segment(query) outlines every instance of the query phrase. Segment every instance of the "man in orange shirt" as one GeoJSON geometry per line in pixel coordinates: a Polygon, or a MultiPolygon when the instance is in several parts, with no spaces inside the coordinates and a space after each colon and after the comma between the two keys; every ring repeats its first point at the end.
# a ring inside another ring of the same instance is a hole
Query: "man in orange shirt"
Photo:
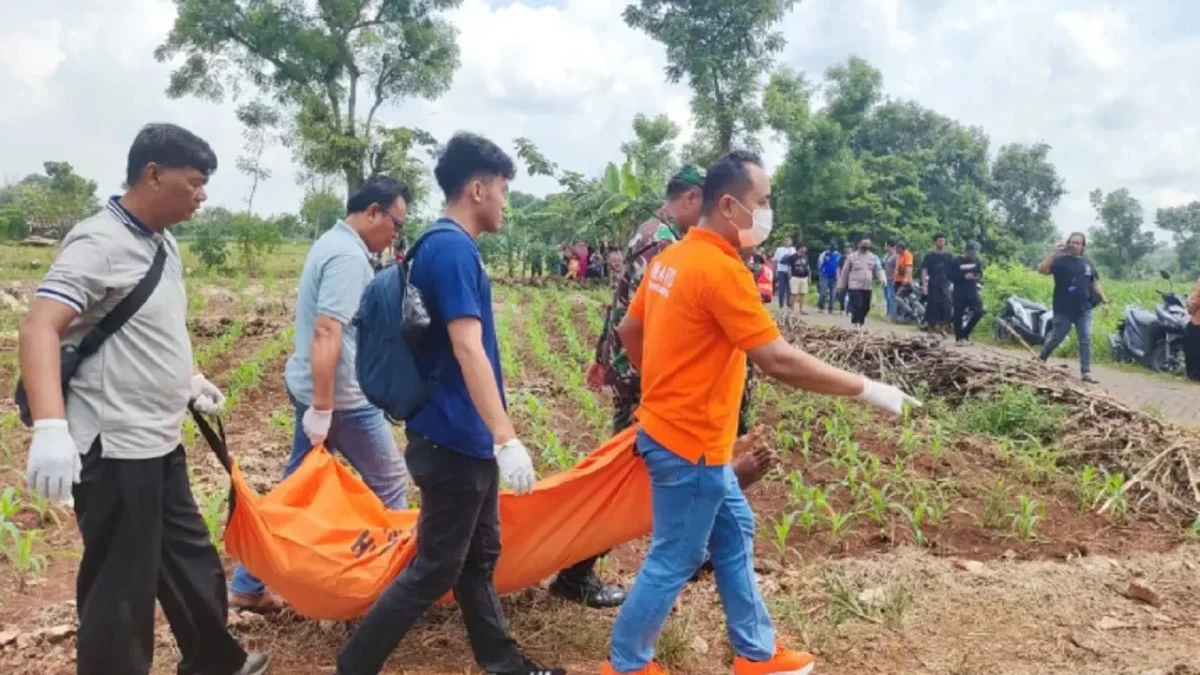
{"type": "Polygon", "coordinates": [[[793,386],[818,393],[854,397],[897,415],[913,400],[899,390],[827,364],[789,345],[781,336],[738,255],[738,249],[757,246],[768,237],[772,224],[769,181],[757,155],[736,151],[719,159],[708,171],[704,188],[701,220],[685,237],[653,259],[618,331],[629,358],[642,375],[642,402],[636,414],[641,426],[636,443],[651,476],[654,525],[651,546],[613,628],[611,654],[601,673],[664,674],[652,657],[657,636],[685,583],[710,550],[734,655],[734,675],[808,674],[813,668],[812,655],[777,647],[771,621],[756,583],[753,566],[754,517],[730,467],[747,356],[769,376],[793,386]]]}

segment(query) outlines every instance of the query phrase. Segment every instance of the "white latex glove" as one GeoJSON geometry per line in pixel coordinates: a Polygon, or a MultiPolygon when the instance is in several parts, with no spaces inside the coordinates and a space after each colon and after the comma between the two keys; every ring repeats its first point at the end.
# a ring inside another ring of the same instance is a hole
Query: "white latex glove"
{"type": "Polygon", "coordinates": [[[226,399],[222,392],[202,374],[195,374],[191,382],[191,402],[198,412],[209,415],[216,415],[225,405],[226,399]]]}
{"type": "Polygon", "coordinates": [[[67,421],[63,419],[41,419],[34,421],[32,438],[27,467],[27,483],[29,488],[38,492],[53,502],[72,503],[72,486],[81,480],[81,456],[69,431],[67,421]]]}
{"type": "Polygon", "coordinates": [[[531,458],[526,448],[520,440],[515,438],[502,445],[495,446],[495,455],[501,477],[511,490],[518,495],[531,491],[536,481],[531,458]]]}
{"type": "Polygon", "coordinates": [[[920,402],[892,385],[874,381],[864,377],[864,392],[857,399],[896,416],[902,415],[904,405],[907,404],[914,408],[918,408],[922,406],[920,402]]]}
{"type": "Polygon", "coordinates": [[[332,419],[332,410],[319,410],[308,406],[302,418],[302,427],[305,434],[313,446],[322,444],[328,435],[332,419]]]}

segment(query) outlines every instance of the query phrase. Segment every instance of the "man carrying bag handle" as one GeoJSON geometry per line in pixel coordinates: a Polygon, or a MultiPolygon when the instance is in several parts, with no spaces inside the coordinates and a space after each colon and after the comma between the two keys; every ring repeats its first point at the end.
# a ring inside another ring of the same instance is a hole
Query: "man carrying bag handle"
{"type": "Polygon", "coordinates": [[[217,162],[209,144],[180,127],[154,123],[140,131],[129,152],[125,195],[111,198],[102,211],[76,225],[66,236],[22,323],[19,348],[23,383],[33,430],[28,467],[29,486],[56,501],[73,501],[84,549],[78,575],[76,606],[79,616],[76,665],[78,675],[148,675],[154,654],[155,600],[161,604],[180,649],[179,673],[201,675],[259,675],[266,672],[268,657],[245,652],[227,630],[225,586],[222,565],[191,493],[179,426],[189,402],[200,412],[216,412],[225,402],[219,390],[194,368],[186,320],[187,303],[178,246],[166,228],[189,219],[206,197],[204,187],[217,162]]]}

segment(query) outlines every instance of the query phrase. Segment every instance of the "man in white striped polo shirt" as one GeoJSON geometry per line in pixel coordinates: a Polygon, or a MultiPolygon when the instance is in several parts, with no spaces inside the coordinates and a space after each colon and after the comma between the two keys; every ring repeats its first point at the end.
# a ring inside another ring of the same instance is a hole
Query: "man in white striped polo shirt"
{"type": "Polygon", "coordinates": [[[215,412],[225,403],[221,392],[194,369],[186,318],[187,304],[179,248],[167,228],[189,219],[206,197],[204,188],[218,161],[208,144],[187,130],[168,124],[151,124],[141,130],[128,153],[126,194],[111,199],[102,211],[71,228],[21,324],[20,363],[34,426],[27,471],[29,485],[53,500],[73,501],[84,546],[77,584],[77,672],[81,675],[114,673],[144,675],[150,671],[154,648],[155,599],[160,602],[180,648],[180,674],[257,675],[266,672],[267,656],[246,653],[226,629],[226,590],[222,565],[191,493],[179,428],[189,400],[201,411],[215,412]],[[64,396],[60,374],[60,345],[75,345],[134,288],[152,266],[160,247],[166,252],[160,279],[142,306],[78,368],[64,396]]]}

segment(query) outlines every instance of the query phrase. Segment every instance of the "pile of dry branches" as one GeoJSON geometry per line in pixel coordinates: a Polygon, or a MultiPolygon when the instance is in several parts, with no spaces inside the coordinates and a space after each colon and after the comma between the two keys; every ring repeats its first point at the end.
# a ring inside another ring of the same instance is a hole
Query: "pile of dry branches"
{"type": "Polygon", "coordinates": [[[493,279],[494,283],[503,286],[539,288],[561,288],[575,290],[581,289],[606,288],[612,288],[612,281],[604,278],[569,279],[555,275],[538,276],[497,277],[493,279]]]}
{"type": "Polygon", "coordinates": [[[1093,464],[1128,476],[1125,486],[1129,503],[1189,524],[1200,514],[1200,432],[1162,421],[1085,385],[1061,370],[1005,356],[950,350],[941,341],[921,335],[890,335],[860,331],[813,327],[791,317],[779,321],[787,339],[829,362],[914,391],[923,382],[930,392],[956,407],[968,398],[987,396],[1006,383],[1032,387],[1046,400],[1067,408],[1069,417],[1058,443],[1071,464],[1093,464]]]}

